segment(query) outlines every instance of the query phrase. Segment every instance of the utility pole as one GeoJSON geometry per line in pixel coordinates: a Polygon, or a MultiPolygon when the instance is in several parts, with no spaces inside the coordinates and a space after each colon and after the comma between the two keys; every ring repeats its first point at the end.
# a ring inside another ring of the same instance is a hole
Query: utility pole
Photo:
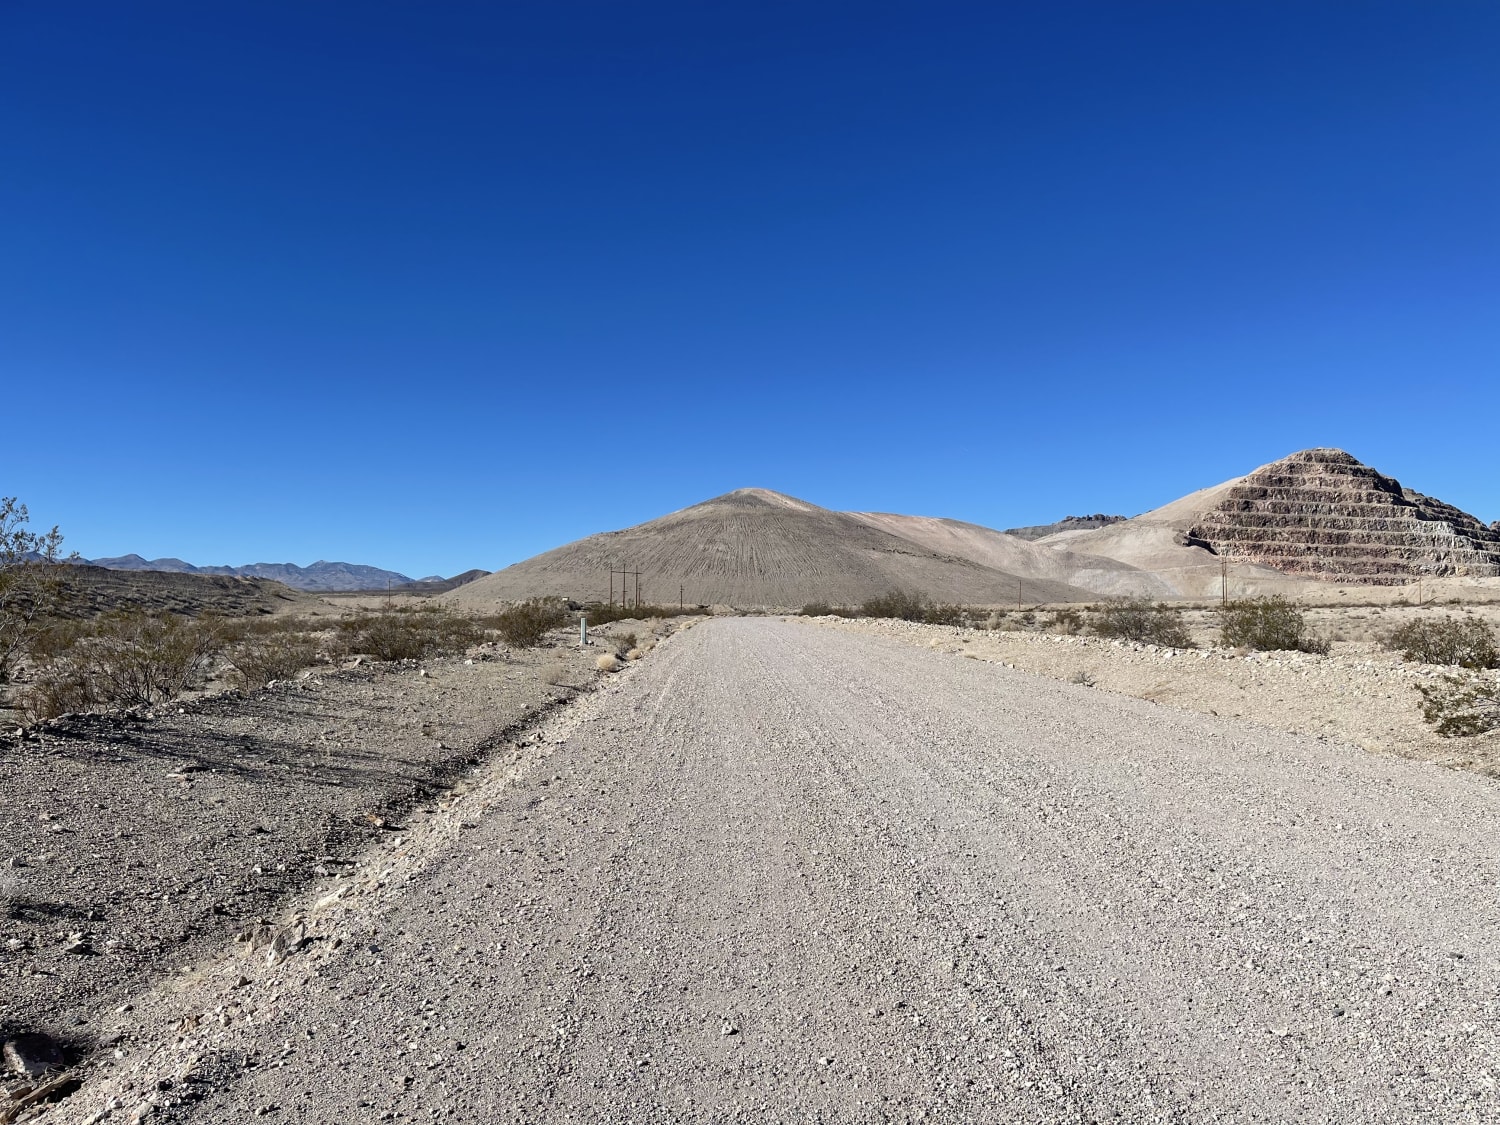
{"type": "Polygon", "coordinates": [[[681,612],[684,607],[684,585],[680,583],[679,590],[679,611],[681,612]]]}
{"type": "Polygon", "coordinates": [[[641,574],[638,570],[634,572],[635,585],[634,583],[635,603],[635,608],[639,609],[641,604],[640,597],[640,580],[641,574]]]}
{"type": "Polygon", "coordinates": [[[1221,606],[1227,608],[1228,602],[1227,557],[1223,555],[1220,556],[1221,566],[1221,606]]]}
{"type": "Polygon", "coordinates": [[[613,606],[614,588],[613,584],[614,572],[612,565],[609,571],[609,604],[612,609],[613,606]]]}
{"type": "Polygon", "coordinates": [[[1017,595],[1016,604],[1019,609],[1022,605],[1022,583],[1020,577],[1017,580],[1017,595]]]}

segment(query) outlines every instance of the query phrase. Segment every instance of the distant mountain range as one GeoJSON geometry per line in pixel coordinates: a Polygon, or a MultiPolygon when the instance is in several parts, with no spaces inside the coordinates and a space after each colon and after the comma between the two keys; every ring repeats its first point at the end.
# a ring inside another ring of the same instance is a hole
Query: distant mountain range
{"type": "Polygon", "coordinates": [[[292,588],[313,592],[375,591],[415,586],[426,592],[440,592],[487,573],[483,571],[471,571],[452,580],[437,575],[415,580],[401,573],[361,564],[320,560],[306,567],[288,563],[257,563],[240,566],[196,566],[176,558],[145,559],[136,553],[123,556],[79,561],[86,564],[112,570],[141,571],[265,578],[281,582],[292,588]]]}

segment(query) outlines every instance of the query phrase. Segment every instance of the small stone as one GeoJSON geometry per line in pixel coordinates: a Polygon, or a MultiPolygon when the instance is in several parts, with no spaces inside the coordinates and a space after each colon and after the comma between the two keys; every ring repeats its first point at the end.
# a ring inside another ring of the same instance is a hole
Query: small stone
{"type": "Polygon", "coordinates": [[[64,1066],[64,1060],[60,1047],[49,1037],[39,1033],[23,1033],[5,1041],[3,1048],[3,1057],[6,1065],[16,1073],[30,1078],[64,1066]]]}
{"type": "Polygon", "coordinates": [[[721,1035],[726,1037],[737,1035],[739,1030],[734,1024],[725,1019],[721,1024],[721,1035]]]}

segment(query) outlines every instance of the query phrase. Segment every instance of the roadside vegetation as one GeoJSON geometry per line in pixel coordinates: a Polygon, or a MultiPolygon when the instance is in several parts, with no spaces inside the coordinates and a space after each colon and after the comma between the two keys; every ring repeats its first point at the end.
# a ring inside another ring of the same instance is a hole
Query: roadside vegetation
{"type": "Polygon", "coordinates": [[[1460,617],[1446,616],[1434,619],[1419,619],[1406,622],[1393,630],[1382,639],[1383,648],[1400,653],[1406,661],[1476,670],[1500,668],[1500,651],[1494,630],[1485,622],[1474,616],[1466,614],[1460,617]]]}
{"type": "MultiPolygon", "coordinates": [[[[17,673],[11,700],[33,721],[75,712],[159,705],[205,687],[212,679],[250,689],[294,678],[313,666],[364,656],[379,661],[419,660],[461,653],[492,639],[513,648],[540,646],[552,629],[569,623],[570,615],[559,601],[538,601],[511,607],[487,618],[473,618],[434,604],[364,610],[331,619],[290,616],[257,618],[188,617],[167,613],[113,612],[85,621],[57,618],[27,619],[26,644],[11,663],[17,673]]],[[[633,639],[621,656],[638,649],[633,639]]]]}
{"type": "Polygon", "coordinates": [[[1139,598],[1109,602],[1096,612],[1090,624],[1092,631],[1100,637],[1152,644],[1174,648],[1190,648],[1195,647],[1187,628],[1182,610],[1178,607],[1139,598]]]}
{"type": "Polygon", "coordinates": [[[63,595],[63,565],[66,561],[60,555],[62,535],[56,526],[45,532],[29,531],[29,509],[13,497],[0,497],[0,685],[10,682],[18,662],[48,619],[58,611],[63,595]]]}
{"type": "Polygon", "coordinates": [[[1279,594],[1275,596],[1235,601],[1216,611],[1222,642],[1226,647],[1265,651],[1295,651],[1326,655],[1330,650],[1330,642],[1310,633],[1302,610],[1279,594]]]}
{"type": "Polygon", "coordinates": [[[1424,720],[1442,737],[1463,737],[1483,734],[1500,728],[1500,684],[1494,677],[1485,677],[1471,673],[1445,674],[1437,684],[1417,686],[1417,690],[1422,697],[1422,712],[1424,720]]]}

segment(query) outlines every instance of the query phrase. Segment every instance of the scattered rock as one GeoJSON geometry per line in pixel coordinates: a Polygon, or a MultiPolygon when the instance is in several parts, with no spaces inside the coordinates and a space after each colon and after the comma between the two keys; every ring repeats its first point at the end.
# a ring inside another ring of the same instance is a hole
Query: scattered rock
{"type": "Polygon", "coordinates": [[[6,1041],[3,1047],[3,1056],[7,1067],[15,1073],[30,1077],[34,1077],[64,1066],[64,1058],[60,1047],[49,1037],[41,1033],[29,1032],[20,1034],[6,1041]]]}
{"type": "Polygon", "coordinates": [[[304,923],[299,920],[279,930],[271,942],[267,953],[266,962],[268,966],[276,966],[282,964],[306,942],[306,931],[304,923]]]}

